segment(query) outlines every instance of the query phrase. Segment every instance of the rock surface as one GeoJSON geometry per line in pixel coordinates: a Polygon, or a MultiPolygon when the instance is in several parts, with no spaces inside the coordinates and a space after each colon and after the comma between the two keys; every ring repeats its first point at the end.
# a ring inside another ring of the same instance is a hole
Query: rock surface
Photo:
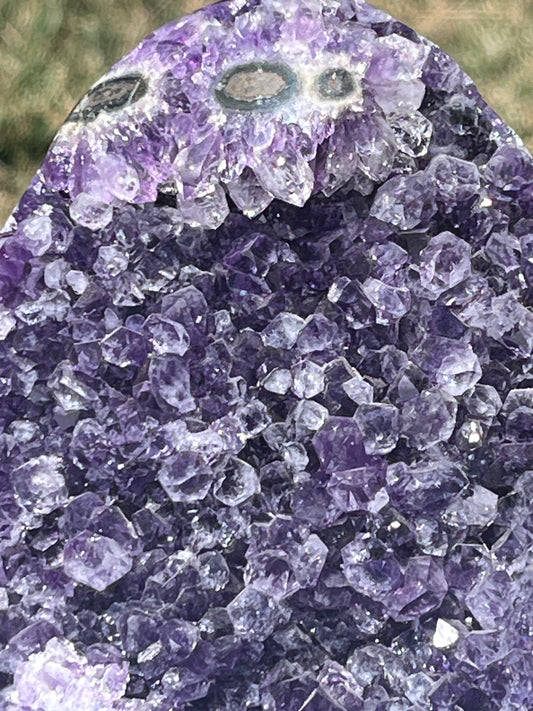
{"type": "Polygon", "coordinates": [[[357,0],[227,0],[156,31],[114,67],[74,108],[0,238],[0,704],[8,711],[67,711],[75,703],[82,711],[336,711],[527,711],[533,707],[533,374],[533,160],[511,129],[488,107],[469,78],[441,50],[380,10],[357,0]]]}

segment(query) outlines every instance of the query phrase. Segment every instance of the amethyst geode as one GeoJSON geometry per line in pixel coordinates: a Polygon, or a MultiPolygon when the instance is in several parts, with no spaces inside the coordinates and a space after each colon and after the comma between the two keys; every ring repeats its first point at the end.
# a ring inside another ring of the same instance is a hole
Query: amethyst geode
{"type": "Polygon", "coordinates": [[[508,711],[533,709],[533,290],[533,160],[511,129],[485,104],[472,82],[448,56],[413,31],[360,0],[229,0],[168,25],[146,39],[83,98],[62,127],[39,171],[3,231],[0,252],[0,660],[1,708],[10,711],[242,711],[508,711]]]}

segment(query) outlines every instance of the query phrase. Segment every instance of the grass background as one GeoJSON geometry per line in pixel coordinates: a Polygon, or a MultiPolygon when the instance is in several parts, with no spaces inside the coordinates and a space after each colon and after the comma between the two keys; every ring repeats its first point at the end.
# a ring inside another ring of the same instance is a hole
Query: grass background
{"type": "MultiPolygon", "coordinates": [[[[209,0],[0,0],[0,226],[4,222],[39,165],[54,134],[78,99],[112,64],[148,33],[162,24],[206,4],[209,0]]],[[[374,0],[375,4],[388,11],[437,43],[457,60],[475,80],[487,100],[520,134],[529,146],[533,146],[533,87],[530,82],[533,66],[533,2],[529,0],[374,0]]]]}

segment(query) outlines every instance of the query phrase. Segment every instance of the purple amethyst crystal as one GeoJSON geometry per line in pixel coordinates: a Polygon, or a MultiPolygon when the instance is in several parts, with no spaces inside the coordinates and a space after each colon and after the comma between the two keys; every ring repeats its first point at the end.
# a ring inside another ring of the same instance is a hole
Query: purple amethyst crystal
{"type": "Polygon", "coordinates": [[[528,711],[533,708],[533,376],[533,160],[511,129],[488,107],[469,78],[437,47],[363,0],[226,0],[157,30],[86,93],[60,130],[46,159],[0,235],[0,706],[7,711],[388,711],[528,711]]]}

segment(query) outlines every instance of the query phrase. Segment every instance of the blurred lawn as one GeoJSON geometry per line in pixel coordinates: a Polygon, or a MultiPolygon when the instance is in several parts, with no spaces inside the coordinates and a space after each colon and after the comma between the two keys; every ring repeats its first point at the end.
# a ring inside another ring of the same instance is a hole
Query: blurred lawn
{"type": "MultiPolygon", "coordinates": [[[[207,4],[207,0],[0,0],[0,226],[4,222],[41,161],[55,132],[78,99],[112,64],[152,30],[173,18],[207,4]]],[[[529,145],[533,146],[533,86],[530,81],[533,67],[533,2],[529,0],[374,0],[375,4],[390,12],[433,40],[456,58],[475,80],[486,98],[521,135],[529,145]]]]}

